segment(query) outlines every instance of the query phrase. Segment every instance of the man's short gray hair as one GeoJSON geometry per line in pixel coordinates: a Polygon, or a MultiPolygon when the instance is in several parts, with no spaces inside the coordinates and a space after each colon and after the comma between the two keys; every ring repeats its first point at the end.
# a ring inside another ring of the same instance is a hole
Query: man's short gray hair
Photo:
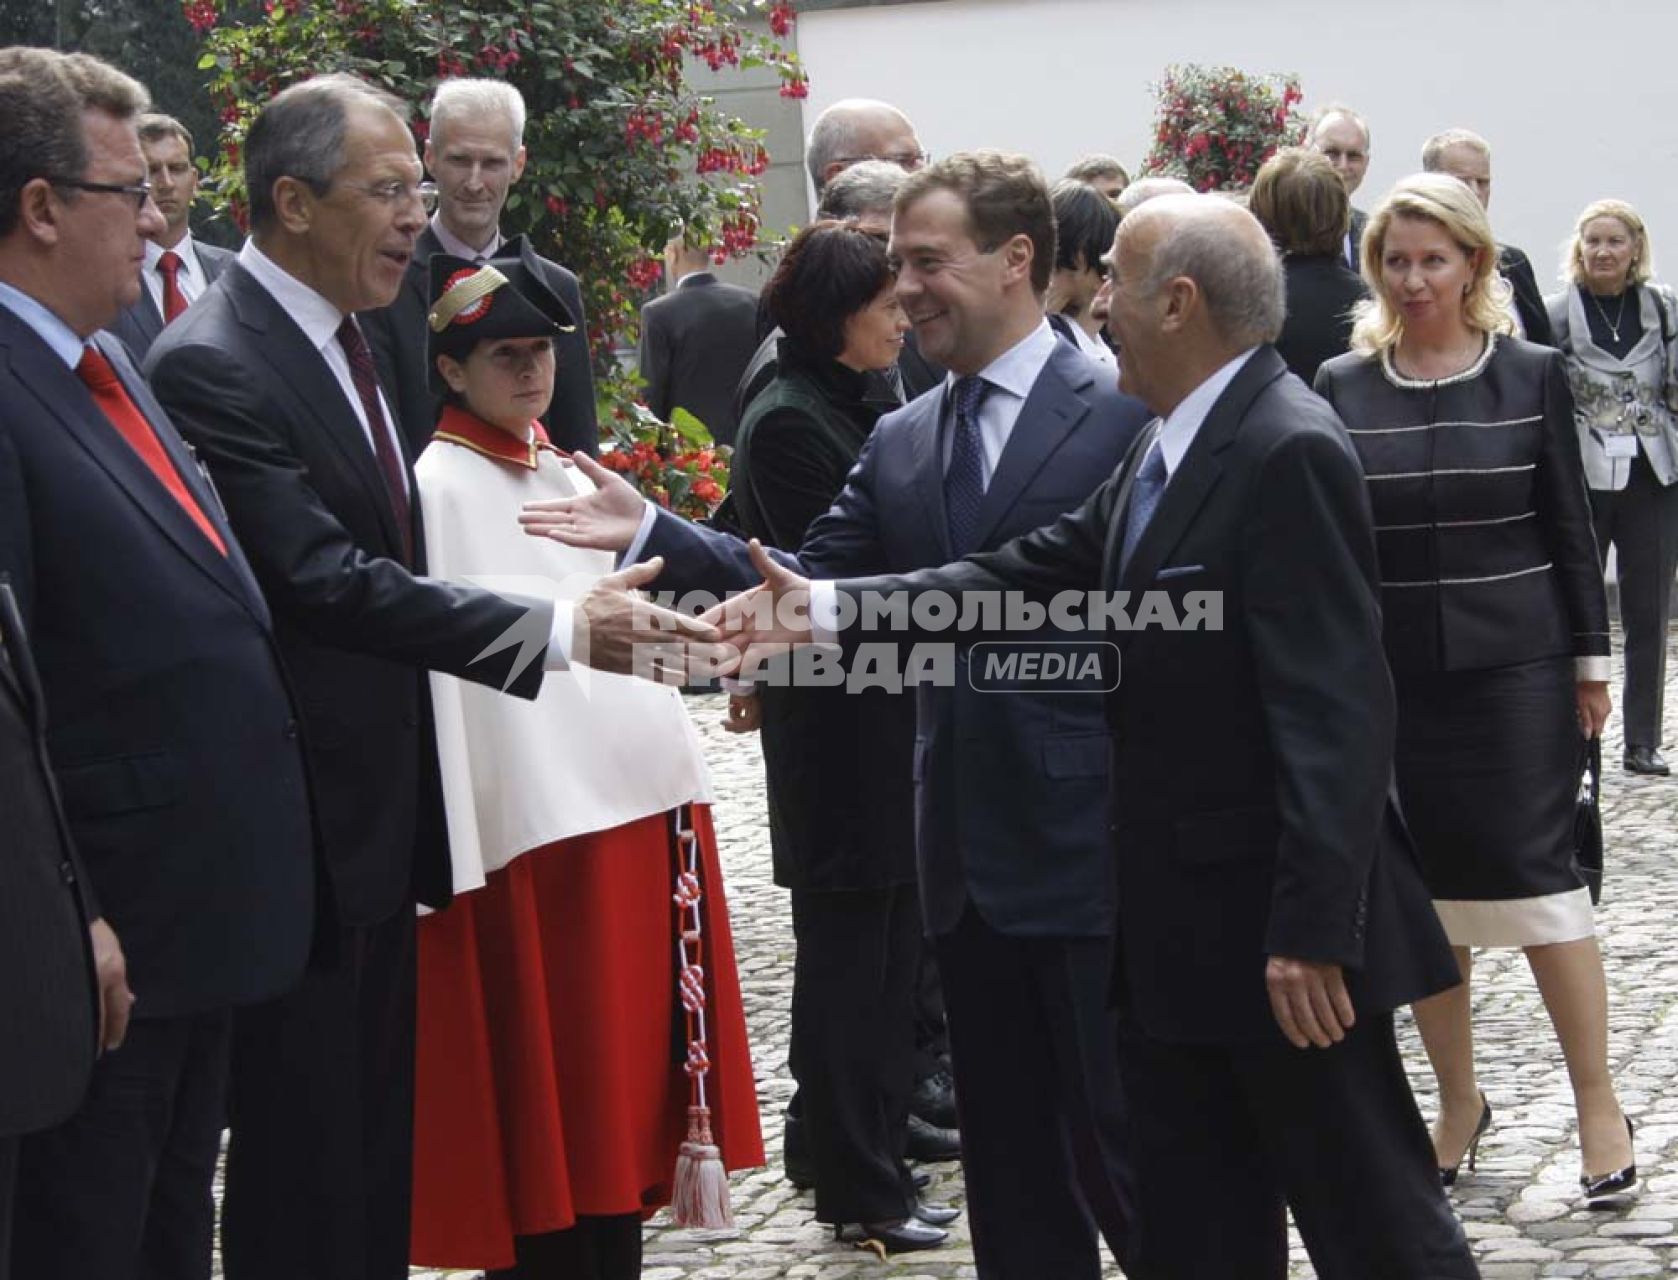
{"type": "Polygon", "coordinates": [[[378,105],[405,119],[405,109],[400,100],[369,82],[347,73],[330,73],[290,86],[270,101],[258,114],[245,141],[245,174],[252,230],[264,230],[275,222],[277,213],[273,200],[273,185],[286,176],[307,183],[316,195],[324,196],[343,165],[348,107],[357,104],[378,105]]]}
{"type": "Polygon", "coordinates": [[[1151,176],[1138,179],[1127,186],[1116,199],[1115,203],[1122,219],[1148,200],[1161,196],[1179,194],[1194,194],[1194,187],[1181,179],[1165,176],[1151,176]]]}
{"type": "MultiPolygon", "coordinates": [[[[128,121],[148,110],[150,103],[146,88],[120,70],[91,56],[22,46],[0,49],[0,236],[10,235],[18,222],[22,189],[37,178],[80,179],[89,163],[83,113],[92,109],[128,121]]],[[[66,189],[65,199],[76,197],[73,189],[66,189]]]]}
{"type": "Polygon", "coordinates": [[[1323,122],[1332,116],[1343,116],[1352,121],[1363,134],[1365,149],[1372,150],[1372,134],[1366,119],[1354,109],[1341,102],[1331,102],[1317,109],[1309,119],[1305,136],[1307,144],[1314,145],[1317,132],[1323,122]]]}
{"type": "Polygon", "coordinates": [[[1196,282],[1214,327],[1227,341],[1242,348],[1272,342],[1280,335],[1285,317],[1285,280],[1280,259],[1262,228],[1257,236],[1232,235],[1228,224],[1212,218],[1184,218],[1163,232],[1155,245],[1143,294],[1154,297],[1172,278],[1187,277],[1196,282]]]}
{"type": "Polygon", "coordinates": [[[432,139],[444,130],[444,122],[493,113],[504,117],[511,126],[510,151],[515,153],[521,145],[526,121],[526,105],[519,90],[505,81],[487,78],[459,78],[442,81],[437,87],[431,101],[429,115],[432,139]]]}
{"type": "Polygon", "coordinates": [[[854,154],[859,143],[858,120],[865,115],[882,111],[901,116],[901,111],[884,101],[857,98],[832,103],[818,116],[806,144],[806,165],[818,197],[824,193],[823,175],[829,165],[854,154]]]}
{"type": "Polygon", "coordinates": [[[892,162],[869,160],[851,166],[835,176],[823,192],[817,217],[844,220],[864,217],[871,213],[890,214],[895,196],[909,176],[901,167],[892,162]]]}
{"type": "Polygon", "coordinates": [[[1423,144],[1422,159],[1422,171],[1432,173],[1441,172],[1445,151],[1453,147],[1466,147],[1481,154],[1489,164],[1491,159],[1491,148],[1482,136],[1470,130],[1462,128],[1450,128],[1434,135],[1423,144]]]}

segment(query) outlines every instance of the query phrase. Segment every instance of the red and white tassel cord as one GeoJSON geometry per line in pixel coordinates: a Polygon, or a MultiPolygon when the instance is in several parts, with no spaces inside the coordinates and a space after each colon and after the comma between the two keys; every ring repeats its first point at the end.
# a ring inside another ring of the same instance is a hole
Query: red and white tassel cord
{"type": "Polygon", "coordinates": [[[691,1080],[691,1100],[688,1112],[688,1130],[676,1161],[671,1217],[676,1226],[706,1229],[726,1229],[734,1226],[726,1171],[712,1131],[706,1093],[706,1077],[710,1068],[706,1034],[703,936],[700,909],[702,894],[699,842],[693,826],[691,805],[683,805],[673,814],[676,879],[678,994],[683,1008],[688,1042],[684,1070],[691,1080]]]}

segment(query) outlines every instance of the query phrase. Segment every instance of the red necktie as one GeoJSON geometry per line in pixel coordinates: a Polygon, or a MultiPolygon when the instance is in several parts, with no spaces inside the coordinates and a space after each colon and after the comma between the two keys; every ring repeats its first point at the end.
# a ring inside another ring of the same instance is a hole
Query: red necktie
{"type": "Polygon", "coordinates": [[[178,274],[184,262],[174,251],[166,251],[160,256],[157,266],[163,280],[163,315],[166,324],[174,320],[187,309],[188,303],[179,286],[178,274]]]}
{"type": "Polygon", "coordinates": [[[347,357],[354,385],[365,412],[377,461],[402,538],[405,562],[412,564],[412,532],[410,508],[404,478],[404,465],[397,452],[383,409],[372,355],[352,316],[346,316],[335,335],[347,357]]]}
{"type": "Polygon", "coordinates": [[[220,553],[227,555],[225,543],[194,498],[170,460],[150,423],[134,404],[105,356],[92,346],[85,348],[75,371],[89,389],[95,402],[112,424],[220,553]]]}

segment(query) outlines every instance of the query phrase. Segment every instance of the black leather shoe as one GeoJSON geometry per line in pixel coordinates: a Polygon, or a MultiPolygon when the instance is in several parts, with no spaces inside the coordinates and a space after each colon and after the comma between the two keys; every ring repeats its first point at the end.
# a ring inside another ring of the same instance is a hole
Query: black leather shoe
{"type": "Polygon", "coordinates": [[[911,1174],[911,1182],[914,1190],[918,1192],[926,1189],[930,1184],[932,1179],[930,1174],[922,1171],[917,1171],[911,1174]]]}
{"type": "MultiPolygon", "coordinates": [[[[1619,1208],[1631,1199],[1636,1191],[1637,1173],[1635,1160],[1625,1167],[1607,1174],[1594,1177],[1582,1174],[1580,1181],[1583,1202],[1588,1209],[1619,1208]]],[[[1626,1117],[1628,1140],[1634,1140],[1635,1132],[1631,1119],[1626,1117]]]]}
{"type": "Polygon", "coordinates": [[[836,1240],[853,1242],[865,1247],[873,1246],[885,1254],[892,1254],[930,1249],[944,1244],[950,1238],[947,1231],[931,1226],[913,1217],[898,1223],[838,1224],[834,1230],[836,1240]]]}
{"type": "Polygon", "coordinates": [[[913,1211],[913,1216],[928,1225],[936,1227],[947,1227],[961,1217],[961,1210],[952,1206],[928,1202],[919,1201],[913,1211]]]}
{"type": "Polygon", "coordinates": [[[917,1081],[910,1100],[910,1112],[930,1124],[942,1128],[957,1129],[959,1126],[952,1078],[947,1071],[940,1069],[917,1081]]]}
{"type": "Polygon", "coordinates": [[[905,1155],[912,1160],[932,1163],[959,1160],[961,1153],[959,1131],[931,1125],[912,1113],[908,1119],[905,1155]]]}
{"type": "Polygon", "coordinates": [[[1635,746],[1627,746],[1623,759],[1623,766],[1626,772],[1654,776],[1670,776],[1671,769],[1659,751],[1653,747],[1635,746]]]}

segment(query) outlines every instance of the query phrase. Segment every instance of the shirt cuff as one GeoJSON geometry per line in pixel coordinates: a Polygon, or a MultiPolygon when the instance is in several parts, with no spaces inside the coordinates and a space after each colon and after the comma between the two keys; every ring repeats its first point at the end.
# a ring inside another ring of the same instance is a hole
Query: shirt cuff
{"type": "Polygon", "coordinates": [[[616,565],[620,568],[626,565],[638,563],[643,555],[646,543],[650,537],[658,516],[659,508],[655,503],[646,501],[641,523],[634,538],[627,548],[619,555],[616,565]]]}
{"type": "Polygon", "coordinates": [[[1576,682],[1608,682],[1612,675],[1611,657],[1605,655],[1575,656],[1575,674],[1576,682]]]}
{"type": "Polygon", "coordinates": [[[837,645],[839,641],[839,615],[837,586],[834,580],[815,580],[810,583],[810,594],[808,611],[813,643],[820,645],[837,645]]]}
{"type": "Polygon", "coordinates": [[[570,602],[555,601],[550,637],[544,663],[544,670],[567,670],[571,665],[571,651],[574,629],[574,605],[570,602]]]}

